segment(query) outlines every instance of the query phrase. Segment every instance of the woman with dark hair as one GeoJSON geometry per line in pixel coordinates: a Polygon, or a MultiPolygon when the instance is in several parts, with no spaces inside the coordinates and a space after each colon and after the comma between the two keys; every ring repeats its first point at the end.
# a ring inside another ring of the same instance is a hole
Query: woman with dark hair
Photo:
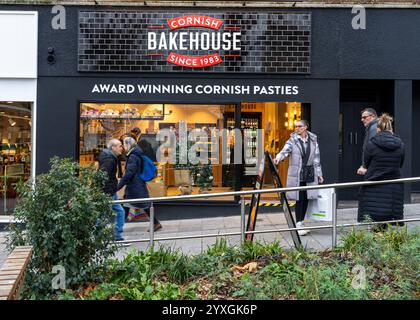
{"type": "MultiPolygon", "coordinates": [[[[404,162],[405,150],[403,142],[398,136],[394,134],[392,126],[393,118],[385,113],[378,119],[377,126],[377,134],[368,143],[364,155],[364,160],[367,170],[364,176],[364,180],[369,181],[375,181],[396,179],[401,178],[401,173],[400,169],[404,162]]],[[[386,184],[362,187],[360,190],[358,217],[359,222],[369,219],[377,222],[382,221],[403,219],[404,184],[386,184]]],[[[382,226],[379,228],[386,228],[386,226],[382,226]]]]}
{"type": "MultiPolygon", "coordinates": [[[[286,187],[293,187],[322,184],[324,182],[320,160],[320,153],[316,135],[308,131],[309,123],[305,120],[300,120],[296,122],[295,131],[290,137],[281,151],[275,158],[276,165],[290,155],[286,187]]],[[[296,200],[295,212],[296,216],[296,228],[304,228],[304,220],[308,206],[308,199],[318,199],[318,190],[309,190],[307,191],[293,191],[286,194],[287,198],[296,200]]],[[[298,230],[298,234],[303,236],[307,234],[310,230],[298,230]]]]}

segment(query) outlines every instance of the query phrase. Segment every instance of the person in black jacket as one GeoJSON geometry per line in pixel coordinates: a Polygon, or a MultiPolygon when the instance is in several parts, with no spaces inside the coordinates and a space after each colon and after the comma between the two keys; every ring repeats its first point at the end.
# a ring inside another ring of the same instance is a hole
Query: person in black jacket
{"type": "MultiPolygon", "coordinates": [[[[387,114],[383,114],[379,119],[377,125],[377,133],[368,143],[364,155],[364,160],[367,170],[363,178],[368,181],[376,181],[402,178],[400,169],[404,162],[405,150],[403,142],[398,136],[393,133],[392,126],[393,118],[387,114]]],[[[360,195],[358,215],[358,221],[361,222],[367,217],[374,221],[382,221],[403,219],[404,184],[397,184],[386,184],[362,187],[360,195]]]]}
{"type": "Polygon", "coordinates": [[[372,138],[376,135],[377,131],[377,124],[378,120],[377,113],[373,108],[366,108],[362,110],[361,115],[361,120],[363,124],[365,127],[365,134],[362,149],[362,165],[358,168],[357,173],[359,175],[364,175],[366,172],[367,168],[365,163],[364,156],[366,149],[367,145],[372,138]]]}
{"type": "Polygon", "coordinates": [[[153,162],[156,162],[156,155],[151,144],[145,139],[142,139],[141,134],[141,129],[137,127],[135,127],[130,132],[132,137],[136,140],[138,145],[146,156],[150,158],[153,162]]]}
{"type": "MultiPolygon", "coordinates": [[[[118,184],[117,189],[118,191],[124,186],[126,186],[124,197],[124,199],[130,199],[149,198],[149,195],[146,183],[139,179],[138,175],[141,173],[143,166],[143,162],[142,158],[143,152],[132,137],[126,137],[124,140],[124,149],[127,150],[127,158],[125,166],[125,172],[118,184]]],[[[139,203],[135,204],[130,204],[126,206],[143,209],[149,217],[150,215],[150,203],[139,203]]],[[[154,232],[162,228],[162,226],[155,216],[154,219],[154,232]]]]}
{"type": "MultiPolygon", "coordinates": [[[[119,162],[118,158],[122,153],[123,149],[122,144],[119,139],[111,139],[107,145],[107,149],[104,149],[99,156],[99,170],[104,171],[107,175],[107,180],[103,188],[103,191],[111,196],[113,200],[118,200],[117,191],[118,180],[117,179],[117,174],[119,166],[119,162]]],[[[112,205],[112,210],[116,213],[115,230],[115,241],[123,241],[122,235],[125,217],[125,212],[122,206],[118,204],[119,205],[112,205]]]]}

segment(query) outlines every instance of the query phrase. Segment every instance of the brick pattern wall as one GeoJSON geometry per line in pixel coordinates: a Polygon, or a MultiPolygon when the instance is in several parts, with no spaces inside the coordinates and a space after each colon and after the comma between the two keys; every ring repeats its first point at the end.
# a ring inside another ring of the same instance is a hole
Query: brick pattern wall
{"type": "MultiPolygon", "coordinates": [[[[164,52],[156,50],[151,52],[147,49],[147,31],[154,31],[170,33],[166,20],[180,16],[191,15],[191,12],[172,12],[166,13],[130,11],[79,11],[78,65],[78,71],[85,72],[177,72],[181,71],[198,72],[237,72],[260,73],[310,74],[311,22],[311,13],[243,12],[200,12],[199,15],[204,15],[216,18],[224,21],[221,30],[227,32],[232,29],[223,29],[227,27],[240,27],[241,37],[241,51],[187,51],[178,50],[173,52],[185,55],[200,56],[218,52],[224,62],[215,66],[203,68],[188,68],[174,65],[166,61],[170,50],[164,52]],[[164,29],[152,30],[149,26],[164,25],[164,29]],[[150,56],[151,53],[164,53],[163,56],[150,56]]],[[[196,30],[209,31],[210,29],[192,27],[178,30],[190,32],[196,30]]]]}
{"type": "MultiPolygon", "coordinates": [[[[284,5],[289,5],[297,3],[297,5],[302,4],[307,6],[312,4],[322,6],[325,4],[367,4],[371,5],[390,4],[399,4],[416,5],[420,4],[420,0],[279,0],[275,2],[268,0],[258,0],[242,1],[238,0],[226,1],[221,1],[213,0],[212,2],[214,6],[220,7],[221,6],[228,7],[234,5],[229,2],[244,4],[254,4],[263,3],[266,8],[268,3],[273,7],[284,5]]],[[[141,0],[100,0],[96,5],[109,6],[120,6],[124,5],[141,6],[147,6],[147,1],[141,0]]],[[[91,5],[95,1],[89,0],[55,0],[53,4],[74,5],[91,5]]],[[[33,4],[35,0],[1,0],[1,4],[33,4]]],[[[178,4],[173,0],[154,0],[153,3],[163,6],[172,6],[176,7],[178,4]]],[[[184,2],[195,2],[195,6],[203,6],[208,7],[209,0],[188,0],[184,2]]],[[[44,4],[51,5],[52,0],[36,0],[36,4],[44,4]]]]}

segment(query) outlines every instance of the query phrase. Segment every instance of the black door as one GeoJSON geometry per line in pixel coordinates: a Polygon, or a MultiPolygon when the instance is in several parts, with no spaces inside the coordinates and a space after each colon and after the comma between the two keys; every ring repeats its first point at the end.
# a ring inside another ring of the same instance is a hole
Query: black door
{"type": "MultiPolygon", "coordinates": [[[[243,165],[239,164],[234,164],[234,143],[232,144],[228,143],[229,155],[228,164],[224,164],[222,167],[222,185],[225,187],[232,187],[234,191],[241,191],[241,178],[243,169],[243,165]]],[[[224,128],[230,130],[240,128],[241,124],[240,123],[241,119],[240,104],[235,104],[235,112],[227,112],[223,114],[224,128]]],[[[239,196],[235,196],[235,201],[239,201],[239,196]]]]}
{"type": "MultiPolygon", "coordinates": [[[[367,105],[372,107],[372,103],[360,102],[342,102],[340,105],[339,132],[340,130],[339,155],[340,182],[350,182],[361,181],[362,177],[357,174],[357,170],[360,166],[362,162],[362,149],[365,129],[361,121],[361,112],[367,105]]],[[[357,196],[358,188],[347,188],[339,190],[338,195],[340,200],[356,200],[357,196]]]]}

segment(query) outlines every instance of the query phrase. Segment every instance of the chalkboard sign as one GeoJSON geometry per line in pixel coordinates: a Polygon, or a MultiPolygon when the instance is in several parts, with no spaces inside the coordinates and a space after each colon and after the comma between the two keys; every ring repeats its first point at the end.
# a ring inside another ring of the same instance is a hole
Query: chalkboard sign
{"type": "MultiPolygon", "coordinates": [[[[275,188],[282,188],[280,177],[276,166],[270,154],[266,151],[263,158],[260,163],[258,173],[257,179],[253,190],[261,190],[263,185],[265,171],[267,162],[268,164],[268,168],[273,178],[275,188]]],[[[251,202],[246,231],[254,231],[256,223],[257,216],[260,198],[260,194],[253,194],[252,197],[251,202]]],[[[292,216],[289,204],[284,192],[278,192],[278,197],[283,209],[286,219],[289,228],[296,228],[296,225],[293,216],[292,216]]],[[[291,234],[294,244],[296,248],[301,246],[301,242],[300,237],[297,230],[291,230],[291,234]]],[[[247,234],[245,238],[248,242],[253,240],[253,233],[247,234]]]]}
{"type": "MultiPolygon", "coordinates": [[[[250,209],[250,211],[248,217],[247,227],[246,230],[249,231],[254,231],[255,229],[255,225],[257,217],[259,203],[260,201],[260,194],[252,194],[250,209]]],[[[263,180],[264,178],[266,157],[265,155],[262,159],[258,168],[258,173],[256,181],[254,186],[254,190],[261,190],[263,185],[263,180]]],[[[245,238],[248,242],[253,240],[254,233],[249,233],[251,234],[246,234],[245,238]]]]}

